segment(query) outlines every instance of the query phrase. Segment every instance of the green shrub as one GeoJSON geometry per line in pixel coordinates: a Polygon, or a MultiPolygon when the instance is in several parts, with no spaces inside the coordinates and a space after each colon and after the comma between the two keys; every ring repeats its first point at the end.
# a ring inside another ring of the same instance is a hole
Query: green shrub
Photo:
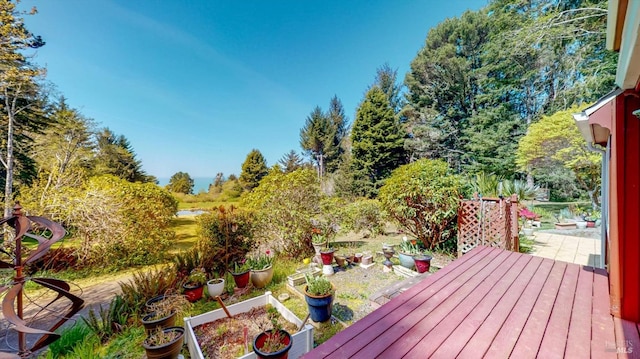
{"type": "Polygon", "coordinates": [[[256,214],[256,227],[255,236],[262,244],[295,258],[299,258],[313,252],[310,239],[312,225],[312,220],[320,215],[320,204],[322,196],[317,175],[314,171],[307,169],[301,169],[284,174],[276,165],[260,182],[259,186],[242,196],[242,205],[256,214]]]}
{"type": "Polygon", "coordinates": [[[385,222],[381,204],[377,199],[360,199],[347,205],[344,210],[344,214],[342,224],[344,230],[358,232],[368,231],[374,237],[383,233],[385,222]]]}
{"type": "MultiPolygon", "coordinates": [[[[241,259],[252,249],[252,242],[253,218],[251,214],[246,211],[238,209],[233,206],[226,207],[221,206],[211,213],[201,215],[196,218],[198,241],[196,246],[196,250],[202,253],[200,262],[197,267],[205,268],[210,274],[215,273],[221,273],[229,270],[232,263],[241,259]]],[[[188,267],[189,271],[196,267],[188,267]]]]}
{"type": "Polygon", "coordinates": [[[422,159],[413,163],[402,166],[395,170],[380,190],[379,198],[385,211],[398,223],[401,228],[421,241],[427,249],[432,250],[449,239],[454,237],[456,229],[457,210],[460,202],[460,190],[462,186],[461,177],[451,174],[447,164],[440,160],[422,159]]]}

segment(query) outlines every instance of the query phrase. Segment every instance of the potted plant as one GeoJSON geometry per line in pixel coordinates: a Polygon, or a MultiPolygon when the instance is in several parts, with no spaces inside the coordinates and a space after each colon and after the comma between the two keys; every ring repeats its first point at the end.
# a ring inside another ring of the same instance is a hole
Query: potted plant
{"type": "Polygon", "coordinates": [[[415,264],[416,269],[418,273],[424,273],[429,271],[430,267],[430,263],[432,259],[432,254],[426,251],[418,254],[415,254],[413,257],[415,264]]]}
{"type": "Polygon", "coordinates": [[[147,358],[168,359],[177,359],[182,348],[184,335],[184,329],[180,327],[170,327],[168,328],[155,330],[149,334],[142,344],[146,352],[147,358]]]}
{"type": "Polygon", "coordinates": [[[250,278],[253,286],[257,288],[263,288],[271,282],[273,275],[273,263],[274,257],[270,250],[266,250],[264,254],[260,254],[254,257],[249,258],[249,262],[251,269],[251,274],[250,278]]]}
{"type": "Polygon", "coordinates": [[[420,254],[420,250],[417,244],[413,244],[409,241],[404,239],[400,244],[400,249],[398,253],[398,257],[401,265],[406,268],[411,269],[415,266],[415,262],[413,256],[419,254],[420,254]]]}
{"type": "Polygon", "coordinates": [[[312,246],[313,246],[316,253],[316,256],[320,256],[320,252],[327,244],[327,238],[326,236],[322,234],[322,230],[318,228],[314,227],[315,228],[312,228],[311,240],[312,246]]]}
{"type": "Polygon", "coordinates": [[[199,268],[194,268],[190,273],[183,285],[184,293],[186,297],[190,302],[194,302],[202,298],[203,288],[207,281],[207,277],[205,271],[199,268]]]}
{"type": "Polygon", "coordinates": [[[207,281],[207,291],[210,297],[214,298],[222,294],[224,290],[225,285],[225,281],[224,278],[222,278],[218,277],[217,273],[214,273],[214,279],[207,281]]]}
{"type": "Polygon", "coordinates": [[[529,237],[533,235],[534,230],[532,224],[533,221],[539,219],[539,215],[525,207],[519,210],[519,216],[522,221],[522,229],[524,234],[529,237]]]}
{"type": "Polygon", "coordinates": [[[247,260],[244,258],[240,261],[234,262],[233,269],[231,273],[233,277],[235,284],[237,288],[245,288],[249,282],[250,276],[250,271],[251,267],[247,260]]]}
{"type": "Polygon", "coordinates": [[[148,332],[157,329],[162,329],[174,326],[178,314],[183,312],[189,305],[189,303],[183,295],[162,295],[150,299],[146,304],[146,314],[140,319],[143,325],[148,332]]]}
{"type": "Polygon", "coordinates": [[[307,303],[311,319],[316,322],[324,322],[330,319],[332,310],[333,295],[335,291],[333,284],[324,276],[320,276],[316,277],[306,274],[305,278],[307,285],[304,290],[305,294],[305,299],[307,303]]]}
{"type": "Polygon", "coordinates": [[[292,346],[292,338],[290,333],[282,329],[282,327],[279,323],[277,318],[279,314],[276,308],[270,307],[268,310],[268,315],[272,324],[272,329],[266,330],[257,335],[254,339],[253,344],[253,348],[255,353],[258,358],[281,359],[288,359],[288,353],[292,346]]]}

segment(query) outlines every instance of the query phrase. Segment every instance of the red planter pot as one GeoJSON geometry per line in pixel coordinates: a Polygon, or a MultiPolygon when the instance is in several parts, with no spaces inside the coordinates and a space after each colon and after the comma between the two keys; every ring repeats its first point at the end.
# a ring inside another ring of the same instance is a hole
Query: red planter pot
{"type": "Polygon", "coordinates": [[[286,346],[278,351],[270,353],[264,352],[261,350],[264,345],[266,340],[273,334],[273,330],[268,330],[259,334],[255,338],[253,344],[254,352],[258,358],[281,359],[288,359],[288,353],[291,348],[292,344],[292,339],[291,335],[287,332],[283,330],[279,330],[281,338],[280,342],[286,346]]]}
{"type": "Polygon", "coordinates": [[[196,287],[184,285],[183,287],[185,296],[189,302],[194,302],[202,298],[203,294],[204,285],[203,285],[196,287]]]}
{"type": "Polygon", "coordinates": [[[237,288],[244,288],[248,285],[250,278],[250,274],[251,274],[249,270],[246,271],[241,273],[232,273],[233,278],[237,288]]]}
{"type": "Polygon", "coordinates": [[[334,250],[329,250],[327,251],[321,251],[321,258],[324,266],[325,265],[331,265],[333,261],[334,254],[334,250]]]}
{"type": "Polygon", "coordinates": [[[424,273],[429,271],[430,266],[430,262],[433,258],[430,256],[414,256],[415,266],[418,273],[424,273]]]}

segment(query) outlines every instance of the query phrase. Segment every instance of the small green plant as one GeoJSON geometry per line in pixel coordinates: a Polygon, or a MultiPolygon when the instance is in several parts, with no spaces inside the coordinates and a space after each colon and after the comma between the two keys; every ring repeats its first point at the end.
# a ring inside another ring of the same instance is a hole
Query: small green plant
{"type": "Polygon", "coordinates": [[[201,268],[197,268],[192,270],[187,278],[186,283],[187,285],[196,286],[201,286],[205,284],[206,284],[207,280],[206,272],[201,268]]]}
{"type": "Polygon", "coordinates": [[[259,348],[261,352],[266,353],[272,353],[277,352],[285,348],[284,338],[286,337],[283,332],[282,327],[278,320],[280,315],[278,311],[274,306],[268,305],[267,308],[267,315],[272,327],[272,330],[266,330],[265,333],[267,337],[261,348],[259,348]]]}
{"type": "Polygon", "coordinates": [[[251,266],[249,262],[246,258],[244,258],[239,261],[234,262],[233,267],[233,273],[238,274],[243,273],[251,269],[251,266]]]}
{"type": "Polygon", "coordinates": [[[305,278],[307,285],[307,292],[312,295],[317,296],[322,296],[334,293],[333,292],[333,287],[330,281],[326,277],[320,276],[316,277],[305,273],[305,278]]]}
{"type": "Polygon", "coordinates": [[[92,308],[86,317],[82,317],[82,319],[89,329],[100,339],[101,343],[105,343],[107,341],[115,334],[122,330],[122,324],[117,322],[123,318],[119,314],[119,309],[124,302],[120,296],[116,296],[110,303],[109,308],[104,308],[101,304],[97,314],[92,308]]]}
{"type": "Polygon", "coordinates": [[[263,254],[259,254],[253,257],[249,257],[248,260],[250,268],[254,270],[263,270],[273,265],[274,257],[270,250],[266,250],[263,254]]]}
{"type": "Polygon", "coordinates": [[[403,240],[400,244],[400,252],[410,255],[417,255],[422,254],[420,247],[416,244],[412,244],[411,242],[407,240],[407,241],[403,240]]]}

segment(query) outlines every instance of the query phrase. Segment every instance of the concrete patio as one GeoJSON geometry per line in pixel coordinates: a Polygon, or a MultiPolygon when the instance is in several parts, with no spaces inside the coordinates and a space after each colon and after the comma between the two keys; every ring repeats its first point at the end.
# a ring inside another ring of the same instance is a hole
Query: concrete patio
{"type": "Polygon", "coordinates": [[[581,237],[545,232],[535,232],[533,237],[535,242],[533,251],[530,254],[535,256],[587,266],[595,267],[598,264],[601,253],[601,240],[597,239],[581,237]]]}

